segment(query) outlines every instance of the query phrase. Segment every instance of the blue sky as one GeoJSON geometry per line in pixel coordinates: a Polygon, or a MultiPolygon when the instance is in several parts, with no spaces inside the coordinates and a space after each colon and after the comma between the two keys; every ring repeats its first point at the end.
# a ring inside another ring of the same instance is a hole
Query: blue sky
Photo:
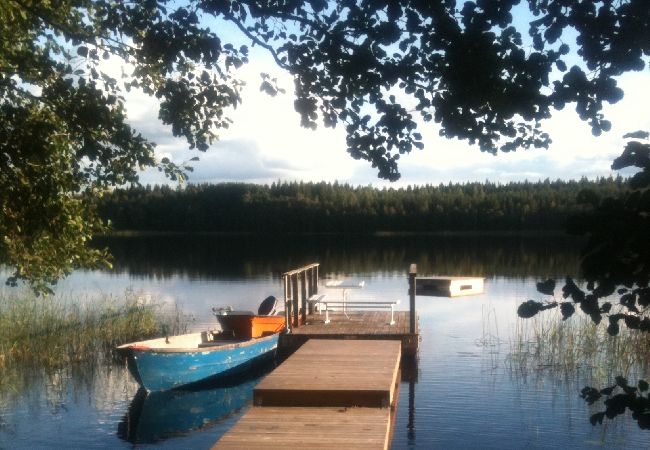
{"type": "MultiPolygon", "coordinates": [[[[591,178],[617,174],[610,169],[611,162],[623,149],[625,132],[650,129],[650,88],[650,71],[628,73],[618,80],[625,93],[624,99],[615,105],[606,105],[604,114],[613,124],[612,130],[595,139],[587,123],[580,121],[572,105],[554,113],[552,118],[543,123],[543,129],[551,135],[553,142],[548,150],[528,150],[496,155],[487,154],[464,142],[439,137],[437,124],[421,122],[419,130],[423,137],[424,150],[416,150],[400,159],[401,180],[392,184],[378,179],[369,163],[352,159],[346,152],[345,135],[343,128],[325,129],[322,125],[314,131],[301,128],[298,115],[293,109],[292,78],[276,66],[270,57],[261,50],[253,48],[250,62],[241,69],[237,75],[247,83],[242,95],[243,103],[229,115],[235,122],[230,128],[219,132],[220,139],[205,153],[187,151],[186,141],[172,136],[170,128],[158,122],[157,101],[137,92],[128,93],[126,106],[131,124],[157,143],[157,157],[169,157],[176,162],[186,161],[198,154],[200,161],[193,163],[195,169],[188,180],[194,183],[234,181],[258,183],[271,183],[277,181],[336,181],[358,185],[395,186],[488,180],[503,183],[526,180],[591,178]],[[271,97],[259,91],[261,71],[276,76],[287,94],[271,97]]],[[[163,183],[168,182],[156,171],[147,171],[140,176],[143,183],[163,183]]]]}

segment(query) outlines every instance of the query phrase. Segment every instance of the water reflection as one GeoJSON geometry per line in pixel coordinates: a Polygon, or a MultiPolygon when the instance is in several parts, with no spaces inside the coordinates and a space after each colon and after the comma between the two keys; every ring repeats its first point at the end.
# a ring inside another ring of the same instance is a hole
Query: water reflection
{"type": "Polygon", "coordinates": [[[114,237],[97,239],[94,244],[101,247],[108,246],[114,256],[114,273],[127,273],[133,276],[162,279],[180,275],[191,279],[220,278],[251,278],[276,274],[319,260],[323,269],[333,273],[389,273],[406,271],[409,263],[417,262],[420,273],[433,273],[451,275],[463,275],[523,277],[534,275],[541,277],[564,276],[577,273],[580,242],[571,237],[538,235],[530,236],[479,235],[449,236],[428,235],[420,236],[387,236],[333,235],[274,237],[265,236],[175,235],[168,236],[152,235],[133,237],[114,237]]]}
{"type": "Polygon", "coordinates": [[[152,443],[212,426],[222,421],[252,402],[254,386],[259,382],[259,378],[270,372],[276,364],[271,363],[237,378],[221,380],[217,383],[206,384],[190,389],[181,389],[148,393],[143,389],[138,390],[130,404],[127,412],[118,425],[117,434],[119,438],[134,444],[152,443]]]}
{"type": "MultiPolygon", "coordinates": [[[[255,309],[267,295],[282,296],[279,273],[307,262],[320,261],[323,276],[351,276],[365,281],[365,288],[354,293],[356,299],[386,301],[401,300],[401,306],[408,308],[407,273],[409,263],[417,263],[421,275],[449,274],[486,276],[485,292],[477,296],[458,298],[418,297],[416,301],[421,335],[419,363],[413,375],[402,378],[392,449],[444,449],[594,448],[648,448],[647,435],[627,416],[593,428],[588,419],[594,411],[578,395],[583,386],[618,374],[597,370],[555,372],[533,367],[523,374],[512,370],[508,356],[521,323],[515,312],[521,300],[539,297],[534,284],[541,279],[576,273],[578,262],[577,243],[565,238],[519,237],[394,237],[368,238],[329,236],[296,237],[292,239],[168,236],[140,238],[117,238],[106,240],[115,256],[115,272],[76,272],[58,287],[76,293],[86,288],[90,300],[95,292],[123,292],[126,286],[149,293],[157,300],[171,300],[199,320],[214,321],[209,308],[229,304],[242,309],[255,309]]],[[[101,368],[85,373],[73,372],[31,381],[24,372],[13,378],[5,369],[3,376],[5,384],[12,380],[11,389],[0,389],[0,448],[130,448],[141,443],[150,448],[210,448],[236,421],[247,403],[236,391],[252,392],[252,380],[228,386],[214,386],[198,391],[178,391],[155,397],[137,393],[137,386],[123,367],[101,368]]]]}

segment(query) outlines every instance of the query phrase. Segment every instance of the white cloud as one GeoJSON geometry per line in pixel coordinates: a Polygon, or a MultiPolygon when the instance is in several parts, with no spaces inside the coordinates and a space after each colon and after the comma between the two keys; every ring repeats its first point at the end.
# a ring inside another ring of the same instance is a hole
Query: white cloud
{"type": "MultiPolygon", "coordinates": [[[[230,128],[219,131],[220,139],[206,153],[190,152],[184,139],[172,137],[171,129],[158,121],[157,102],[144,94],[133,91],[126,96],[130,122],[147,137],[158,143],[157,152],[159,157],[167,156],[178,162],[186,161],[195,156],[201,157],[190,177],[191,182],[239,181],[269,183],[279,180],[337,181],[360,185],[372,184],[382,186],[390,184],[377,179],[376,172],[367,162],[353,160],[346,151],[344,130],[340,127],[334,130],[321,127],[315,131],[300,128],[298,115],[293,108],[293,82],[290,76],[275,66],[269,56],[255,49],[250,62],[238,73],[247,84],[242,93],[243,103],[229,115],[235,122],[230,128]],[[272,97],[259,91],[260,71],[276,77],[288,93],[272,97]]],[[[460,141],[440,138],[436,124],[422,124],[420,129],[426,149],[402,156],[400,160],[401,179],[396,185],[490,180],[497,182],[528,180],[606,176],[612,174],[610,167],[612,160],[623,150],[622,134],[640,129],[650,130],[650,116],[647,111],[650,100],[650,74],[646,71],[623,75],[619,83],[627,95],[619,104],[605,106],[604,115],[613,122],[612,131],[594,138],[587,123],[580,121],[571,104],[543,124],[543,128],[551,135],[553,142],[549,150],[527,150],[494,156],[460,141]]],[[[141,179],[146,183],[166,181],[157,171],[147,171],[141,179]]]]}

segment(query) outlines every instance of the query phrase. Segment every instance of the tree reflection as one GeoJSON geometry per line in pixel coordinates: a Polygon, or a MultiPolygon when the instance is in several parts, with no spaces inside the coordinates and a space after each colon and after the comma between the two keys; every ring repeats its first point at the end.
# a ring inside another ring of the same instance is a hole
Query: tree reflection
{"type": "Polygon", "coordinates": [[[408,235],[374,236],[352,235],[292,235],[283,237],[258,235],[145,235],[133,237],[115,237],[96,239],[95,245],[109,247],[114,256],[114,272],[154,278],[167,278],[178,275],[193,279],[225,277],[256,277],[280,274],[290,268],[318,261],[323,269],[332,273],[378,273],[403,272],[415,261],[422,272],[431,274],[521,277],[536,276],[564,276],[578,273],[580,241],[564,236],[535,235],[531,236],[493,235],[408,235]]]}

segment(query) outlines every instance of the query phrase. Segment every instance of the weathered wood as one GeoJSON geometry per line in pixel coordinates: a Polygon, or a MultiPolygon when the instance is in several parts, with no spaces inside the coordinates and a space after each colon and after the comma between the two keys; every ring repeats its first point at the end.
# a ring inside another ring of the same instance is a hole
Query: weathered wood
{"type": "Polygon", "coordinates": [[[285,318],[286,328],[289,333],[293,328],[291,318],[291,301],[289,277],[288,275],[284,274],[283,277],[284,296],[285,318]]]}
{"type": "Polygon", "coordinates": [[[394,414],[390,408],[334,408],[292,407],[254,407],[213,446],[213,450],[247,449],[253,450],[322,449],[345,449],[349,450],[366,449],[387,450],[390,444],[391,418],[394,414]]]}
{"type": "Polygon", "coordinates": [[[302,311],[301,316],[302,323],[306,323],[307,311],[307,281],[308,283],[307,271],[305,271],[300,274],[301,280],[301,300],[300,302],[302,311]]]}
{"type": "Polygon", "coordinates": [[[291,275],[292,285],[292,298],[293,302],[292,306],[293,312],[293,327],[296,328],[299,326],[299,301],[298,278],[298,273],[291,275]]]}
{"type": "Polygon", "coordinates": [[[401,356],[401,342],[393,340],[321,340],[313,339],[305,343],[302,347],[259,383],[254,390],[254,404],[260,406],[344,406],[387,407],[393,403],[401,356]]]}
{"type": "Polygon", "coordinates": [[[417,319],[415,333],[410,333],[409,326],[409,313],[405,311],[394,311],[395,325],[390,325],[387,320],[387,313],[383,311],[349,311],[347,316],[341,313],[329,313],[330,324],[325,324],[325,314],[316,313],[308,315],[306,325],[292,330],[292,333],[281,336],[279,347],[282,352],[290,352],[297,348],[309,339],[360,340],[376,339],[389,340],[396,340],[402,342],[402,354],[416,356],[419,342],[417,319]]]}
{"type": "Polygon", "coordinates": [[[410,333],[415,333],[416,327],[416,306],[415,302],[416,288],[417,266],[416,264],[411,264],[409,271],[409,314],[409,329],[410,333]]]}
{"type": "Polygon", "coordinates": [[[318,292],[318,273],[319,263],[314,263],[286,272],[282,275],[283,279],[285,300],[285,314],[287,318],[287,326],[288,332],[306,322],[307,308],[307,299],[318,292]]]}
{"type": "Polygon", "coordinates": [[[318,294],[318,282],[319,270],[319,266],[317,266],[311,269],[312,280],[311,278],[311,285],[312,289],[309,295],[310,297],[318,294]]]}
{"type": "Polygon", "coordinates": [[[319,267],[320,263],[313,263],[294,269],[284,273],[283,275],[287,275],[291,276],[297,274],[315,267],[319,267]]]}
{"type": "Polygon", "coordinates": [[[349,312],[347,317],[341,312],[330,312],[330,324],[325,324],[325,314],[316,313],[308,316],[307,325],[299,330],[294,330],[294,334],[321,335],[335,335],[340,334],[349,335],[384,334],[397,335],[409,333],[409,325],[406,311],[395,311],[395,326],[388,323],[386,311],[374,310],[370,311],[357,311],[349,312]]]}
{"type": "Polygon", "coordinates": [[[343,312],[348,318],[350,312],[357,312],[365,310],[385,310],[391,313],[389,317],[387,313],[387,321],[390,326],[395,325],[394,315],[395,307],[399,304],[399,300],[395,301],[358,301],[324,300],[320,300],[318,310],[321,314],[325,310],[325,324],[330,324],[329,316],[330,312],[343,312]]]}

